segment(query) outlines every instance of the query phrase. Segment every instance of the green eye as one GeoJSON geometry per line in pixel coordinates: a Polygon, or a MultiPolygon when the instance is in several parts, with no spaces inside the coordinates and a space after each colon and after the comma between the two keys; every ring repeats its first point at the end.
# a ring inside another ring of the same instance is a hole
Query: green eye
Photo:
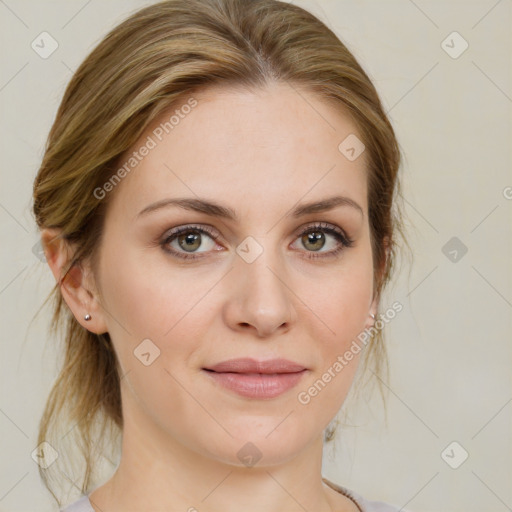
{"type": "MultiPolygon", "coordinates": [[[[216,241],[219,237],[218,233],[213,230],[208,226],[200,226],[188,225],[176,228],[167,234],[161,244],[164,250],[174,256],[184,259],[195,259],[203,257],[216,248],[216,241]]],[[[305,258],[326,258],[333,257],[346,248],[353,246],[354,241],[347,237],[341,229],[334,225],[323,223],[308,226],[297,235],[297,241],[300,242],[300,247],[295,247],[295,249],[305,253],[305,258]]]]}

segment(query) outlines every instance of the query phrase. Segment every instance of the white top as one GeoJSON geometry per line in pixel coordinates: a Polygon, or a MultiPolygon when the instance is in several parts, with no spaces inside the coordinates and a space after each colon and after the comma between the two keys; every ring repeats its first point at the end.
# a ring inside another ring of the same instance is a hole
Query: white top
{"type": "MultiPolygon", "coordinates": [[[[341,486],[333,483],[324,478],[322,480],[332,488],[349,498],[354,502],[361,512],[406,512],[401,508],[395,507],[380,501],[370,501],[365,499],[356,493],[341,486]]],[[[59,512],[95,512],[90,502],[88,495],[85,495],[59,512]]]]}

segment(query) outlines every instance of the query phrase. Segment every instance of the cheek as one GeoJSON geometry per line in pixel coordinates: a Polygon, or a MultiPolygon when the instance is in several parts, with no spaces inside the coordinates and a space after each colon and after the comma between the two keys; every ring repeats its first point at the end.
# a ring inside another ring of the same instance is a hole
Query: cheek
{"type": "Polygon", "coordinates": [[[317,341],[316,345],[318,365],[308,381],[297,390],[296,400],[305,422],[311,422],[311,428],[319,421],[325,428],[342,406],[355,377],[361,354],[364,348],[358,336],[364,331],[369,313],[369,305],[372,294],[372,283],[365,272],[354,272],[346,279],[341,279],[331,284],[325,292],[320,294],[314,302],[315,306],[311,308],[322,321],[314,317],[314,324],[322,326],[311,332],[311,338],[317,341]]]}
{"type": "MultiPolygon", "coordinates": [[[[355,376],[362,351],[364,347],[359,336],[367,325],[373,292],[372,254],[366,251],[355,254],[341,266],[339,271],[328,279],[318,279],[319,287],[315,288],[315,293],[309,293],[307,303],[310,309],[309,320],[303,323],[306,329],[310,327],[309,337],[316,341],[315,345],[318,356],[318,364],[313,375],[297,392],[297,402],[308,418],[315,418],[326,426],[343,404],[355,376]]],[[[301,293],[307,293],[304,288],[301,293]]]]}
{"type": "Polygon", "coordinates": [[[322,332],[325,332],[326,347],[332,350],[340,350],[364,329],[368,318],[373,292],[373,279],[371,258],[355,255],[352,259],[356,264],[341,266],[338,272],[318,280],[319,286],[314,288],[309,281],[308,287],[301,292],[301,296],[308,297],[306,303],[310,308],[312,317],[316,317],[316,322],[310,322],[310,325],[322,326],[322,332]]]}
{"type": "Polygon", "coordinates": [[[105,306],[107,313],[109,332],[124,374],[130,373],[128,380],[132,391],[141,398],[141,402],[151,404],[153,397],[165,396],[172,391],[177,397],[180,392],[179,386],[165,370],[170,370],[180,382],[185,378],[189,363],[201,340],[202,318],[205,314],[204,308],[207,301],[201,300],[206,292],[215,282],[212,275],[198,277],[191,280],[190,274],[179,269],[171,270],[165,261],[147,263],[138,251],[131,251],[128,246],[122,250],[106,252],[101,264],[105,306]]]}
{"type": "Polygon", "coordinates": [[[115,258],[115,253],[105,257],[102,268],[105,309],[108,317],[109,329],[114,337],[118,334],[123,338],[129,334],[134,340],[148,338],[158,340],[168,335],[200,298],[199,290],[190,285],[190,277],[182,272],[177,271],[170,273],[169,267],[161,264],[149,264],[135,254],[131,258],[128,247],[122,258],[115,258]]]}

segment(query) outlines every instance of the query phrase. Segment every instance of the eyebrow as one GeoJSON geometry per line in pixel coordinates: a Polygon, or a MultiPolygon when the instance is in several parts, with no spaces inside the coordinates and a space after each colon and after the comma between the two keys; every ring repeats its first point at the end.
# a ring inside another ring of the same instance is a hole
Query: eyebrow
{"type": "MultiPolygon", "coordinates": [[[[235,221],[239,220],[238,216],[234,210],[214,202],[203,199],[191,198],[171,198],[158,201],[147,206],[137,214],[137,218],[168,207],[175,206],[185,209],[207,214],[208,215],[235,221]]],[[[295,218],[309,214],[324,212],[340,206],[348,206],[358,211],[364,218],[364,213],[362,208],[357,202],[350,198],[345,196],[335,196],[318,201],[314,201],[302,204],[294,208],[287,216],[291,216],[295,218]]]]}

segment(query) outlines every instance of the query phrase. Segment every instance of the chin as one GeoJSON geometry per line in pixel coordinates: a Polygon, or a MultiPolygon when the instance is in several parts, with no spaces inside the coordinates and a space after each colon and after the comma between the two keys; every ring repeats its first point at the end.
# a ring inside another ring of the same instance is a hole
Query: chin
{"type": "Polygon", "coordinates": [[[204,451],[209,457],[227,464],[240,467],[253,467],[274,466],[282,464],[291,460],[307,446],[321,435],[322,431],[309,433],[305,428],[304,422],[299,424],[296,418],[292,421],[293,413],[286,419],[280,418],[277,422],[274,417],[266,419],[256,418],[238,422],[234,426],[232,421],[227,429],[233,437],[231,437],[226,433],[214,439],[203,440],[204,451]]]}

